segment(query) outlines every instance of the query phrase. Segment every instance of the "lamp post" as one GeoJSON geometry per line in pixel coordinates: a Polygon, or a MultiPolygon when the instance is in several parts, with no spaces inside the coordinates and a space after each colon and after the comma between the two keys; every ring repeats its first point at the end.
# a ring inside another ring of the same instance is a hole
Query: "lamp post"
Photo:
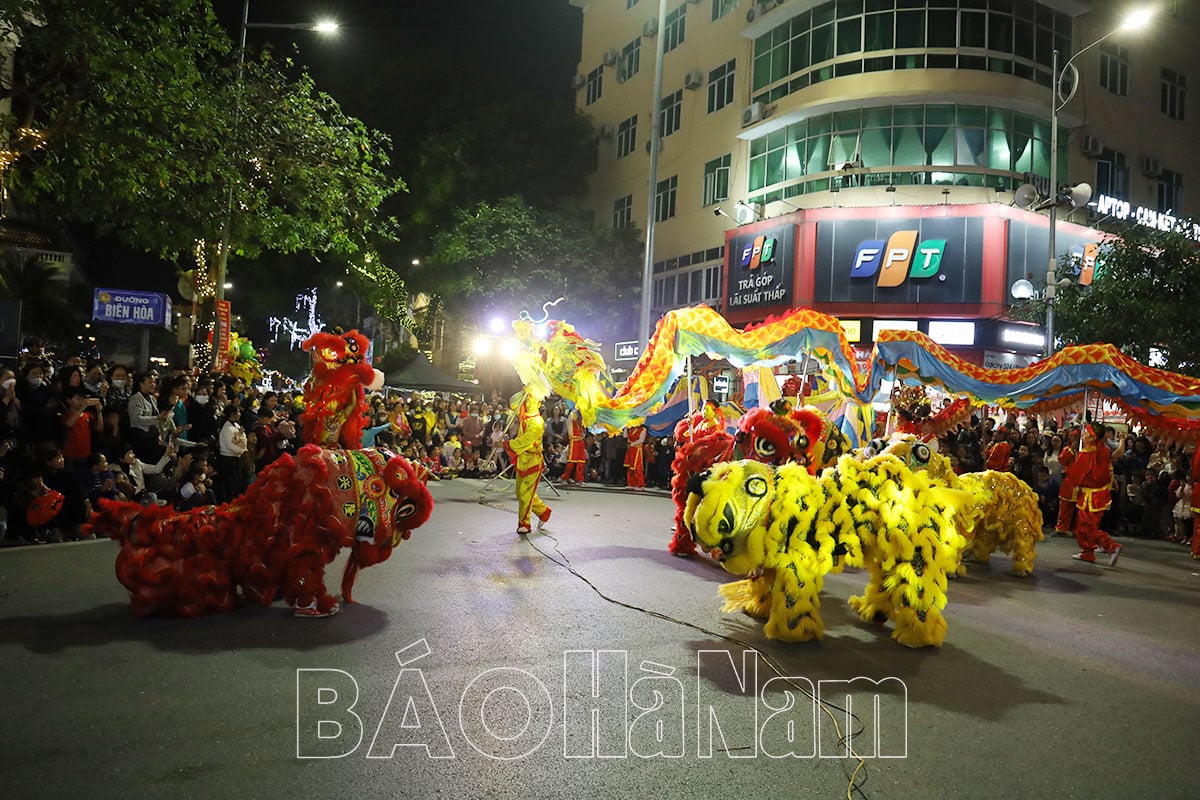
{"type": "Polygon", "coordinates": [[[1048,264],[1046,278],[1046,356],[1050,357],[1055,352],[1054,337],[1054,302],[1057,283],[1056,225],[1059,200],[1058,173],[1058,114],[1072,99],[1078,87],[1078,72],[1073,63],[1079,56],[1119,33],[1144,27],[1154,13],[1148,8],[1131,13],[1114,29],[1077,52],[1059,69],[1059,51],[1055,49],[1052,56],[1052,73],[1050,105],[1051,117],[1050,161],[1049,174],[1049,211],[1048,264]],[[1062,81],[1068,74],[1069,69],[1071,73],[1071,88],[1064,96],[1062,89],[1062,81]]]}
{"type": "MultiPolygon", "coordinates": [[[[249,28],[267,28],[315,31],[324,34],[336,33],[339,26],[335,21],[321,21],[314,23],[252,23],[248,21],[250,0],[243,0],[243,13],[240,28],[240,38],[236,79],[236,85],[239,89],[243,79],[245,59],[247,32],[249,28]]],[[[227,269],[229,243],[234,201],[235,188],[231,182],[228,193],[226,214],[222,224],[221,239],[216,259],[215,294],[217,300],[224,300],[224,287],[227,269]]],[[[240,123],[240,92],[235,109],[234,125],[235,131],[240,123]]]]}

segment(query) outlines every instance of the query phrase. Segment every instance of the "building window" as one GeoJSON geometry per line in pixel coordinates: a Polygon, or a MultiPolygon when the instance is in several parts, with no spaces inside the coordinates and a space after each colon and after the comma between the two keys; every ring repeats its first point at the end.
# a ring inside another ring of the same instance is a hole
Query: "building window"
{"type": "Polygon", "coordinates": [[[630,194],[616,200],[613,205],[612,223],[614,228],[621,228],[629,225],[632,220],[632,195],[630,194]]]}
{"type": "Polygon", "coordinates": [[[1100,86],[1115,94],[1124,97],[1128,97],[1128,86],[1129,56],[1126,48],[1106,43],[1101,45],[1100,62],[1100,86]]]}
{"type": "Polygon", "coordinates": [[[617,142],[617,157],[620,158],[630,154],[634,149],[636,145],[637,125],[637,116],[635,115],[619,123],[618,127],[617,142]]]}
{"type": "Polygon", "coordinates": [[[662,99],[660,109],[660,138],[664,138],[679,129],[681,121],[682,97],[683,93],[682,89],[662,99]]]}
{"type": "Polygon", "coordinates": [[[638,37],[624,47],[622,51],[621,58],[618,69],[618,77],[620,81],[628,80],[638,73],[640,66],[640,37],[638,37]]]}
{"type": "Polygon", "coordinates": [[[626,0],[626,6],[627,10],[632,8],[638,4],[638,0],[626,0]]]}
{"type": "Polygon", "coordinates": [[[1125,199],[1129,198],[1129,172],[1126,162],[1125,154],[1105,147],[1097,159],[1096,166],[1096,194],[1125,199]]]}
{"type": "MultiPolygon", "coordinates": [[[[787,199],[810,191],[826,191],[846,164],[870,170],[853,176],[864,185],[933,184],[945,185],[1004,186],[1024,173],[1045,174],[1049,171],[1050,125],[1044,120],[999,107],[932,104],[870,107],[814,116],[794,123],[749,142],[748,187],[751,192],[766,191],[774,194],[761,200],[787,199]]],[[[1066,150],[1059,154],[1061,172],[1066,175],[1066,150]]]]}
{"type": "Polygon", "coordinates": [[[703,300],[707,302],[719,300],[721,290],[720,279],[721,266],[712,266],[705,269],[705,295],[703,300]]]}
{"type": "Polygon", "coordinates": [[[1182,193],[1183,175],[1169,170],[1163,170],[1158,180],[1157,195],[1157,210],[1161,213],[1179,214],[1182,210],[1182,193]]]}
{"type": "Polygon", "coordinates": [[[666,14],[664,21],[664,29],[663,33],[664,39],[664,53],[671,51],[683,43],[685,38],[685,31],[687,2],[685,2],[676,9],[666,14]]]}
{"type": "Polygon", "coordinates": [[[708,99],[707,112],[711,113],[724,107],[734,101],[735,60],[731,60],[708,73],[708,99]]]}
{"type": "Polygon", "coordinates": [[[1161,72],[1161,111],[1170,118],[1182,121],[1185,117],[1185,101],[1186,95],[1185,78],[1182,74],[1163,68],[1161,72]]]}
{"type": "Polygon", "coordinates": [[[673,176],[658,183],[656,188],[655,207],[655,222],[662,222],[675,216],[676,206],[677,176],[673,176]]]}
{"type": "Polygon", "coordinates": [[[708,162],[704,165],[703,194],[703,205],[708,206],[720,201],[729,200],[729,182],[731,157],[729,153],[721,157],[708,162]]]}
{"type": "Polygon", "coordinates": [[[601,66],[591,71],[587,76],[586,89],[586,105],[591,105],[601,97],[602,89],[603,67],[601,66]]]}
{"type": "Polygon", "coordinates": [[[866,72],[932,68],[981,70],[1009,74],[1049,87],[1053,53],[1056,48],[1064,59],[1071,55],[1072,23],[1071,16],[1032,0],[977,0],[959,3],[938,0],[832,0],[799,13],[755,39],[751,78],[752,100],[769,103],[826,79],[866,72]],[[894,50],[925,52],[895,54],[894,50]]]}
{"type": "Polygon", "coordinates": [[[722,18],[737,7],[739,0],[712,0],[712,13],[711,20],[716,21],[722,18]]]}

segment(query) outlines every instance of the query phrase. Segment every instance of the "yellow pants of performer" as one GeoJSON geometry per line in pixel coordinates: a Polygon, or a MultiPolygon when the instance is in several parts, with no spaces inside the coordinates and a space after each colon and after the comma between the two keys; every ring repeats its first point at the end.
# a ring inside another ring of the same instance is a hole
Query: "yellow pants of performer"
{"type": "Polygon", "coordinates": [[[518,511],[519,517],[518,528],[530,528],[531,512],[544,522],[548,518],[550,509],[540,498],[536,492],[541,475],[541,469],[537,469],[527,474],[517,473],[515,488],[518,501],[518,511]]]}

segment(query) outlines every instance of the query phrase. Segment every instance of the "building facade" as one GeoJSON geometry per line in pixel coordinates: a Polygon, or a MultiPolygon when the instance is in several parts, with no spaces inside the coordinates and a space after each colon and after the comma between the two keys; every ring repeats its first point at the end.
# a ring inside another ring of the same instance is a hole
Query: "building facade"
{"type": "Polygon", "coordinates": [[[1146,28],[1106,37],[1136,5],[1105,0],[669,0],[661,27],[657,0],[571,0],[584,11],[576,105],[596,123],[598,152],[587,199],[599,224],[647,226],[652,212],[655,231],[653,317],[670,308],[708,302],[739,326],[801,304],[837,315],[856,329],[866,350],[879,323],[930,330],[930,323],[976,323],[975,336],[952,324],[944,341],[978,363],[1010,351],[1021,364],[1041,349],[1039,330],[1005,343],[1001,320],[1011,303],[1010,284],[1021,277],[1043,290],[1049,253],[1047,216],[1013,204],[1031,205],[1026,183],[1049,193],[1053,56],[1077,69],[1076,93],[1059,111],[1058,184],[1091,184],[1093,205],[1060,211],[1056,250],[1079,255],[1067,273],[1080,274],[1102,227],[1124,224],[1165,224],[1193,209],[1200,185],[1196,114],[1187,110],[1187,79],[1197,80],[1200,62],[1187,34],[1197,22],[1193,0],[1162,3],[1146,28]],[[649,189],[653,113],[657,114],[660,149],[653,201],[649,189]],[[652,114],[656,49],[664,50],[662,102],[652,114]]]}

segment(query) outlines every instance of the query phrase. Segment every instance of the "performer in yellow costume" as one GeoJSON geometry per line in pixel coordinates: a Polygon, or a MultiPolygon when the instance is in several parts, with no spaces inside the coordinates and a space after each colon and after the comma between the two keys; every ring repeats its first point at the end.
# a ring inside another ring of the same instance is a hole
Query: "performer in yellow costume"
{"type": "Polygon", "coordinates": [[[519,518],[517,533],[523,535],[530,532],[531,513],[538,518],[538,530],[550,520],[551,510],[538,496],[537,487],[544,467],[543,448],[544,422],[540,410],[540,398],[528,388],[515,405],[518,422],[517,434],[504,444],[514,462],[516,491],[519,518]]]}

